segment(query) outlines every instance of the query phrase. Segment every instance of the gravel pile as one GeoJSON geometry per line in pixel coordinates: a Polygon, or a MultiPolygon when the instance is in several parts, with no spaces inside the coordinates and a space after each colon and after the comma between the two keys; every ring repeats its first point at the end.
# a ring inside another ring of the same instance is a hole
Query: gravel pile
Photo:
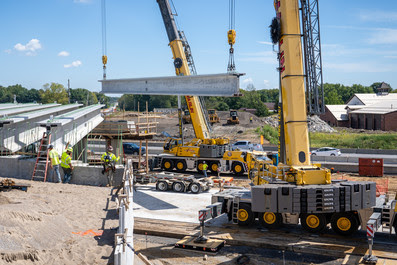
{"type": "MultiPolygon", "coordinates": [[[[316,115],[311,115],[313,116],[308,116],[308,123],[309,131],[312,132],[337,132],[334,129],[316,115]]],[[[277,127],[278,125],[278,117],[279,116],[276,115],[272,116],[266,117],[262,119],[262,122],[269,125],[273,127],[277,127]]]]}

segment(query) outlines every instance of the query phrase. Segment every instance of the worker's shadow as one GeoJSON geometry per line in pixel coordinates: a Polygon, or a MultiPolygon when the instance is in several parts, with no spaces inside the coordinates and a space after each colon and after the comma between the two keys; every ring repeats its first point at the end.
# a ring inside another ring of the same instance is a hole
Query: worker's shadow
{"type": "MultiPolygon", "coordinates": [[[[112,189],[110,192],[109,197],[107,198],[105,206],[103,210],[106,213],[102,219],[102,225],[100,229],[103,231],[103,234],[99,236],[95,236],[94,238],[99,246],[109,245],[114,247],[114,236],[117,231],[118,227],[111,227],[105,222],[112,220],[118,220],[119,218],[115,202],[117,198],[116,189],[112,189]]],[[[114,264],[114,255],[113,250],[110,256],[102,256],[100,259],[107,260],[107,264],[114,264]]]]}

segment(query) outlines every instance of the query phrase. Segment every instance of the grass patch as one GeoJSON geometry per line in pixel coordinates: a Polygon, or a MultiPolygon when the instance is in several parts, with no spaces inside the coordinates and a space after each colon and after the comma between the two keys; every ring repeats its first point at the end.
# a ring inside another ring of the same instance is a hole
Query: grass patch
{"type": "Polygon", "coordinates": [[[338,148],[349,148],[372,149],[397,149],[397,133],[368,134],[360,133],[347,133],[344,132],[340,133],[310,133],[310,143],[311,147],[321,147],[328,146],[338,148]]]}
{"type": "MultiPolygon", "coordinates": [[[[310,146],[316,148],[328,146],[338,148],[348,148],[371,149],[397,149],[397,133],[352,133],[343,131],[338,133],[309,133],[310,141],[310,146]]],[[[264,125],[263,127],[259,127],[254,131],[257,133],[264,136],[264,138],[272,144],[278,145],[278,133],[277,128],[272,127],[269,125],[264,125]]]]}
{"type": "Polygon", "coordinates": [[[254,131],[257,133],[264,136],[264,138],[272,144],[278,145],[278,132],[277,128],[275,128],[269,125],[265,125],[261,127],[259,127],[254,131]]]}

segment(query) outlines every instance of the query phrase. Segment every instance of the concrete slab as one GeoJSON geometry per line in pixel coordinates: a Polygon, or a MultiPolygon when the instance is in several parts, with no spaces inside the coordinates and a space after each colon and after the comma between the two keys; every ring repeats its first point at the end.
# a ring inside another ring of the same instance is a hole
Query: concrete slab
{"type": "Polygon", "coordinates": [[[157,191],[154,185],[137,186],[137,190],[134,194],[134,217],[157,219],[172,221],[177,221],[193,223],[198,223],[198,211],[211,204],[211,200],[212,194],[216,192],[216,190],[214,190],[197,194],[185,193],[178,193],[170,191],[165,192],[157,191]]]}

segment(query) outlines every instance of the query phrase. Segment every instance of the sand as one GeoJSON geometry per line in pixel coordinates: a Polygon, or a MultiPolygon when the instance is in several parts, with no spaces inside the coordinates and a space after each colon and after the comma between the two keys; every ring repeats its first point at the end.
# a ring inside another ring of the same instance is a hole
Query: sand
{"type": "Polygon", "coordinates": [[[118,218],[115,208],[114,196],[111,196],[111,189],[104,187],[83,186],[79,185],[36,182],[25,180],[13,179],[17,183],[23,183],[32,185],[26,192],[14,189],[6,192],[0,192],[0,264],[113,264],[113,249],[114,235],[118,226],[118,218]],[[94,234],[103,232],[101,236],[94,234]]]}

